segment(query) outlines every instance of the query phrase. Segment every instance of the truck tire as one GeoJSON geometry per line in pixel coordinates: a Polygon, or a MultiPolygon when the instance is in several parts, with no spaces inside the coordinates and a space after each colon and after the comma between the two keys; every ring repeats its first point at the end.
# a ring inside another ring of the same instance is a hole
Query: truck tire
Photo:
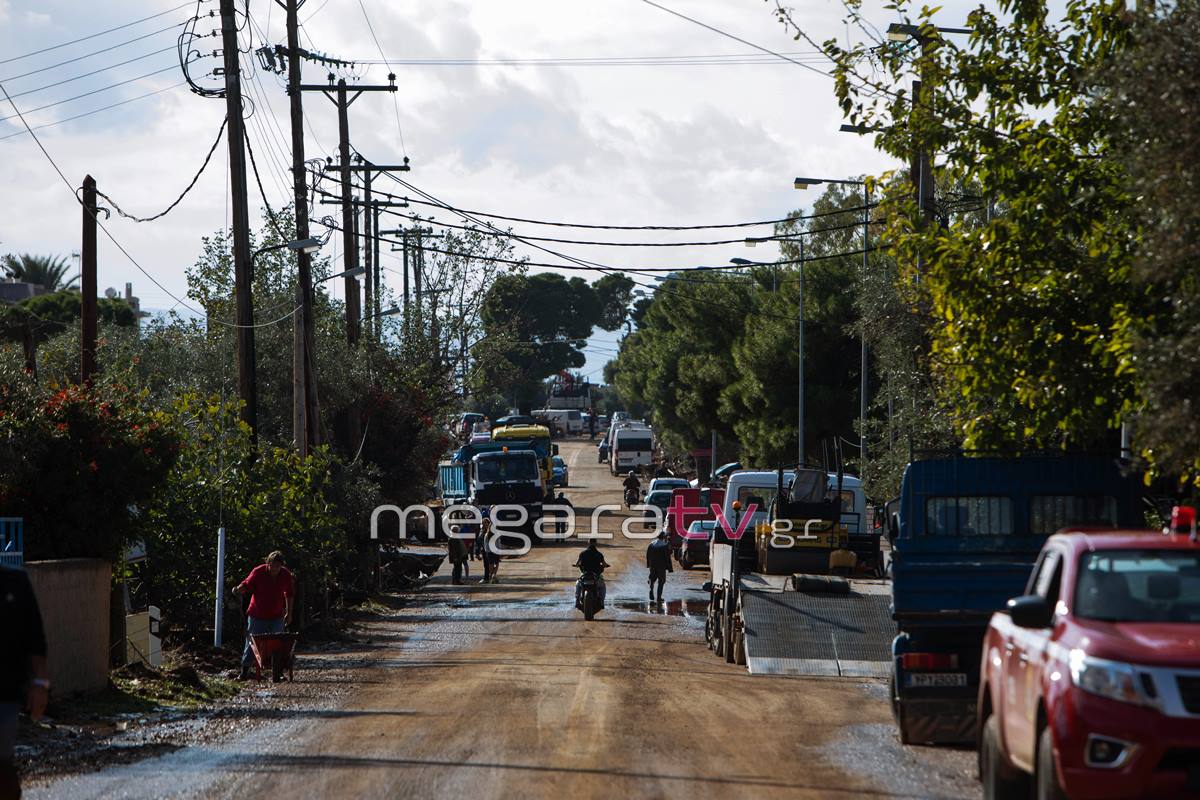
{"type": "Polygon", "coordinates": [[[1001,750],[999,734],[999,718],[993,713],[985,722],[982,733],[979,756],[979,769],[985,800],[1028,800],[1030,787],[1027,776],[1007,763],[1001,750]]]}
{"type": "Polygon", "coordinates": [[[734,655],[733,660],[736,665],[746,666],[745,637],[744,631],[735,635],[734,640],[734,655]]]}
{"type": "Polygon", "coordinates": [[[1050,729],[1047,725],[1040,733],[1037,747],[1035,793],[1036,800],[1068,800],[1067,795],[1059,782],[1054,761],[1053,743],[1050,729]]]}
{"type": "Polygon", "coordinates": [[[718,618],[715,624],[714,637],[713,635],[714,642],[713,651],[716,656],[720,657],[724,657],[724,651],[725,637],[722,628],[722,619],[718,618]]]}
{"type": "Polygon", "coordinates": [[[891,700],[893,714],[896,724],[901,744],[908,745],[914,744],[914,740],[905,718],[903,706],[900,702],[897,691],[896,677],[894,672],[889,678],[889,692],[891,700]]]}
{"type": "Polygon", "coordinates": [[[735,664],[734,640],[732,620],[730,619],[723,626],[722,635],[722,653],[727,664],[735,664]]]}

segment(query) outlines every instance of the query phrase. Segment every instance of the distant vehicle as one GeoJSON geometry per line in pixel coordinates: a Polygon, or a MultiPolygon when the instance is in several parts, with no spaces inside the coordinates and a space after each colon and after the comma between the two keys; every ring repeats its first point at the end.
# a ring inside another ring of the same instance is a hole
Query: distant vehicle
{"type": "Polygon", "coordinates": [[[475,431],[478,426],[486,422],[486,418],[483,414],[474,412],[467,412],[460,415],[455,424],[455,434],[461,439],[466,439],[475,431]]]}
{"type": "Polygon", "coordinates": [[[494,424],[494,428],[517,425],[534,425],[538,424],[534,417],[530,415],[517,414],[513,414],[497,419],[494,424]]]}
{"type": "Polygon", "coordinates": [[[514,424],[494,427],[492,431],[492,444],[498,448],[511,447],[529,448],[537,452],[541,466],[543,482],[548,499],[551,492],[552,477],[552,466],[551,457],[558,453],[558,445],[552,444],[549,430],[545,426],[514,424]]]}
{"type": "Polygon", "coordinates": [[[683,569],[688,570],[698,565],[705,565],[709,563],[709,547],[716,521],[712,519],[706,520],[696,520],[690,523],[688,527],[677,556],[677,560],[683,569]]]}
{"type": "Polygon", "coordinates": [[[491,432],[487,430],[483,431],[473,432],[467,442],[472,444],[491,441],[491,432]]]}
{"type": "Polygon", "coordinates": [[[1083,525],[1130,529],[1142,526],[1141,479],[1116,459],[1102,456],[1067,455],[1006,458],[956,456],[915,461],[907,466],[902,481],[898,511],[889,522],[888,536],[892,544],[892,614],[899,632],[894,640],[891,685],[893,711],[903,743],[976,742],[982,644],[990,617],[1027,584],[1031,569],[1049,535],[1063,528],[1083,525]]]}
{"type": "Polygon", "coordinates": [[[584,429],[581,412],[576,409],[544,409],[539,412],[539,416],[554,424],[563,435],[570,436],[580,435],[584,429]]]}
{"type": "Polygon", "coordinates": [[[631,418],[628,412],[622,411],[617,411],[612,413],[611,418],[611,423],[614,425],[621,422],[629,421],[631,418]]]}
{"type": "MultiPolygon", "coordinates": [[[[1008,600],[1007,609],[992,615],[984,643],[979,686],[980,774],[987,798],[1028,797],[1033,782],[1037,797],[1195,797],[1200,790],[1200,568],[1200,546],[1195,537],[1195,508],[1177,508],[1167,535],[1151,531],[1087,532],[1066,530],[1048,538],[1022,596],[1008,600]]],[[[1060,503],[1054,511],[1068,511],[1072,505],[1060,503]]]]}
{"type": "Polygon", "coordinates": [[[653,433],[649,427],[640,423],[623,423],[613,428],[610,437],[610,451],[609,458],[611,475],[624,474],[631,470],[650,467],[654,462],[654,446],[653,433]]]}
{"type": "Polygon", "coordinates": [[[716,481],[724,482],[732,473],[743,469],[743,465],[739,462],[730,462],[715,468],[712,478],[716,481]]]}
{"type": "Polygon", "coordinates": [[[565,461],[562,457],[556,455],[552,457],[552,485],[566,488],[569,486],[569,468],[565,461]]]}
{"type": "MultiPolygon", "coordinates": [[[[661,490],[649,492],[644,499],[642,504],[659,508],[664,514],[664,526],[665,524],[665,513],[671,502],[672,494],[671,489],[659,489],[661,490]]],[[[648,529],[655,527],[655,518],[652,509],[645,509],[644,514],[645,518],[644,527],[648,529]]]]}
{"type": "Polygon", "coordinates": [[[597,432],[602,432],[607,430],[610,426],[609,416],[605,415],[598,415],[596,423],[596,428],[597,432]]]}
{"type": "Polygon", "coordinates": [[[650,481],[647,491],[647,495],[657,490],[671,490],[677,488],[686,488],[689,482],[684,478],[666,477],[662,478],[655,478],[650,481]]]}
{"type": "Polygon", "coordinates": [[[607,439],[602,439],[597,446],[598,456],[598,463],[606,463],[609,459],[609,444],[607,439]]]}
{"type": "MultiPolygon", "coordinates": [[[[729,526],[735,530],[743,526],[743,534],[736,543],[724,542],[733,545],[738,558],[746,572],[754,571],[758,558],[756,547],[755,532],[759,525],[768,521],[769,511],[777,494],[780,477],[777,471],[744,470],[730,472],[722,503],[722,512],[729,526]],[[753,505],[753,515],[749,521],[744,521],[744,515],[750,513],[753,505]],[[739,502],[738,510],[734,510],[734,502],[739,502]]],[[[794,476],[794,471],[785,470],[782,477],[784,490],[789,490],[794,476]]],[[[724,535],[714,538],[714,542],[725,539],[724,535]]]]}

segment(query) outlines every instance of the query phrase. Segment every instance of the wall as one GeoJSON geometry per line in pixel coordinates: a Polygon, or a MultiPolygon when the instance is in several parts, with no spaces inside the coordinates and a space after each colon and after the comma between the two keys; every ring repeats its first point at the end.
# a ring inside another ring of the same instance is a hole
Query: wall
{"type": "Polygon", "coordinates": [[[27,562],[25,566],[38,600],[47,637],[49,668],[52,692],[57,697],[106,688],[108,679],[109,615],[111,568],[108,562],[95,559],[66,559],[49,561],[27,562]]]}

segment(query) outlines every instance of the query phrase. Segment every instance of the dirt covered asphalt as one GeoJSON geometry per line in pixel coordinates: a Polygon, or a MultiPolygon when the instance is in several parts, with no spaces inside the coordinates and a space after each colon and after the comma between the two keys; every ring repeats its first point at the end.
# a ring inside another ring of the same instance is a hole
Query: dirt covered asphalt
{"type": "MultiPolygon", "coordinates": [[[[882,681],[752,676],[712,655],[703,642],[703,571],[671,574],[665,608],[646,603],[645,543],[618,535],[602,545],[609,563],[607,609],[591,624],[572,606],[577,543],[539,546],[527,556],[503,561],[498,585],[481,585],[482,564],[475,562],[467,586],[450,586],[448,564],[423,591],[364,623],[357,644],[307,653],[299,658],[295,683],[257,688],[206,717],[169,752],[95,771],[38,782],[29,787],[29,798],[170,797],[462,797],[477,798],[752,797],[850,798],[867,797],[972,798],[980,796],[972,751],[900,746],[891,721],[886,688],[882,681]]],[[[561,450],[572,471],[568,495],[579,512],[621,501],[619,484],[596,459],[592,444],[565,442],[561,450]]],[[[607,516],[604,530],[616,533],[622,515],[607,516]]]]}

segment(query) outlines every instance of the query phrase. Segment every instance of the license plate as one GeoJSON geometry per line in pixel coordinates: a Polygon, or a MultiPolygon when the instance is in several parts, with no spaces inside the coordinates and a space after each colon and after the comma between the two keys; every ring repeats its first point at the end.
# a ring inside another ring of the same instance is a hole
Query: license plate
{"type": "Polygon", "coordinates": [[[967,683],[967,677],[965,673],[907,673],[905,677],[905,686],[918,688],[929,687],[965,687],[967,683]]]}

